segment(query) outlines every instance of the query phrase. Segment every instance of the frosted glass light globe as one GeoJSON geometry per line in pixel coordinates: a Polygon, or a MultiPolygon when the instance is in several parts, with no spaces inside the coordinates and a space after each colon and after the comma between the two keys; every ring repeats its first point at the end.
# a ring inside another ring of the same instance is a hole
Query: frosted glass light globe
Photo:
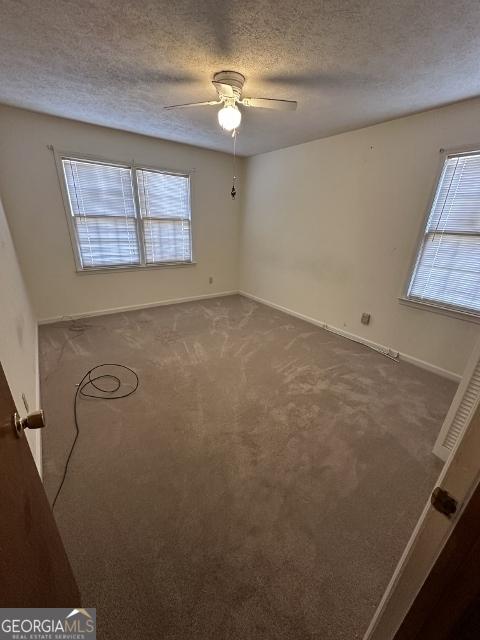
{"type": "Polygon", "coordinates": [[[229,105],[221,108],[218,112],[218,121],[220,125],[223,129],[227,131],[231,131],[235,129],[240,125],[241,119],[241,113],[236,105],[229,105]]]}

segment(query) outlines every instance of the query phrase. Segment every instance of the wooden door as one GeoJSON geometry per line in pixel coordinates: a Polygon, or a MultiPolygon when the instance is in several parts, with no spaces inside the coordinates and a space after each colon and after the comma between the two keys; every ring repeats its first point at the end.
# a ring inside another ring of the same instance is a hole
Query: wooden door
{"type": "Polygon", "coordinates": [[[400,628],[396,634],[394,640],[468,640],[480,637],[480,483],[465,507],[448,540],[406,616],[400,628]]]}
{"type": "MultiPolygon", "coordinates": [[[[439,512],[429,501],[426,505],[365,635],[363,640],[412,640],[417,637],[426,640],[434,639],[463,640],[463,635],[441,635],[452,632],[446,621],[456,621],[466,603],[472,600],[472,609],[475,613],[475,603],[480,600],[475,594],[479,585],[480,573],[479,569],[480,503],[479,486],[480,470],[480,405],[476,410],[462,435],[458,440],[437,481],[437,485],[455,499],[458,506],[455,514],[450,518],[439,512]],[[433,635],[428,635],[427,616],[433,625],[435,619],[443,621],[442,632],[434,628],[433,635]],[[420,613],[426,617],[421,620],[412,616],[420,613]],[[424,632],[418,636],[414,634],[421,628],[424,632]],[[470,592],[465,596],[466,587],[470,592]],[[456,586],[451,582],[456,579],[456,586]],[[429,591],[423,590],[429,586],[429,591]]],[[[460,614],[467,616],[464,625],[475,623],[476,618],[467,612],[460,614]]],[[[475,637],[480,638],[479,630],[475,637]]]]}
{"type": "Polygon", "coordinates": [[[16,409],[2,368],[0,363],[0,607],[59,607],[72,608],[80,606],[80,595],[49,504],[25,436],[16,437],[12,418],[16,409]]]}

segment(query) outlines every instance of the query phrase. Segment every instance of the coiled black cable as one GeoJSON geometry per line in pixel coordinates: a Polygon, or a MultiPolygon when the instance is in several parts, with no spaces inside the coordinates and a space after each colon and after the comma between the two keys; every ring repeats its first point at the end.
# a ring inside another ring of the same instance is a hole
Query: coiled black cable
{"type": "Polygon", "coordinates": [[[75,432],[75,436],[67,457],[61,482],[58,488],[52,504],[52,510],[54,509],[58,498],[65,482],[67,475],[69,464],[73,454],[80,432],[78,417],[78,398],[81,396],[88,398],[113,400],[125,398],[133,394],[137,389],[139,385],[139,379],[137,373],[129,367],[125,365],[116,363],[103,363],[96,366],[87,371],[77,386],[74,397],[73,408],[75,432]],[[104,367],[109,367],[121,369],[134,375],[134,383],[128,391],[124,391],[119,392],[122,386],[122,381],[119,375],[110,372],[97,375],[91,375],[104,367]],[[111,388],[107,388],[98,381],[106,381],[108,380],[114,383],[111,388]]]}

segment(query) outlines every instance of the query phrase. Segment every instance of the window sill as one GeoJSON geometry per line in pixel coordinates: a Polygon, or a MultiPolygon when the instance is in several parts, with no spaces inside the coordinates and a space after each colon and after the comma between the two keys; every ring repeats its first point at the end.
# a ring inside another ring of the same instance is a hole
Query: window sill
{"type": "Polygon", "coordinates": [[[480,324],[480,316],[472,312],[456,310],[451,308],[427,302],[422,302],[406,298],[402,296],[398,298],[399,302],[404,305],[422,310],[436,313],[473,323],[480,324]]]}
{"type": "Polygon", "coordinates": [[[144,265],[111,266],[107,267],[103,267],[87,268],[83,269],[77,268],[75,272],[79,275],[83,275],[103,273],[111,273],[129,271],[142,271],[154,269],[175,268],[182,267],[180,268],[195,266],[198,262],[192,261],[190,262],[173,262],[159,263],[144,265]]]}

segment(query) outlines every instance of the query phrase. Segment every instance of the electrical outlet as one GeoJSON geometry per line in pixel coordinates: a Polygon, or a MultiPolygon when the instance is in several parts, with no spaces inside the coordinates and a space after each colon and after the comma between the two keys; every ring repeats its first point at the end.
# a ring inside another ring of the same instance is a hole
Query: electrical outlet
{"type": "Polygon", "coordinates": [[[365,325],[368,325],[370,322],[371,315],[368,313],[363,312],[361,318],[361,323],[365,325]]]}
{"type": "Polygon", "coordinates": [[[211,275],[209,278],[209,284],[213,284],[213,278],[211,275]]]}

